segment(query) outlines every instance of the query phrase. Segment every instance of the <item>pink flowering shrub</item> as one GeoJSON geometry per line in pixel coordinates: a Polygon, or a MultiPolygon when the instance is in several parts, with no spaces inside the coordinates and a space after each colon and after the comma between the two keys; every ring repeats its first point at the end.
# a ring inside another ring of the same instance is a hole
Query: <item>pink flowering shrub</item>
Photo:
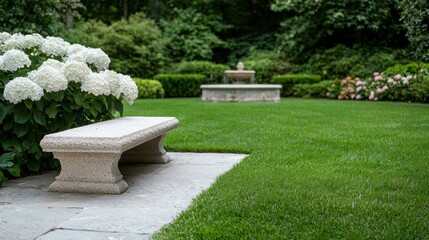
{"type": "MultiPolygon", "coordinates": [[[[429,75],[428,68],[423,68],[416,71],[410,71],[409,63],[408,65],[404,65],[396,66],[392,69],[387,69],[387,73],[383,73],[375,72],[372,77],[365,80],[358,78],[359,77],[353,78],[349,77],[342,79],[338,86],[332,86],[326,96],[332,98],[336,98],[340,100],[360,100],[367,99],[371,101],[383,100],[396,101],[404,101],[425,102],[429,101],[429,75]],[[412,72],[414,73],[406,75],[403,73],[409,73],[412,72]],[[398,69],[407,69],[402,71],[398,69]]],[[[429,65],[423,64],[425,67],[429,65]]]]}

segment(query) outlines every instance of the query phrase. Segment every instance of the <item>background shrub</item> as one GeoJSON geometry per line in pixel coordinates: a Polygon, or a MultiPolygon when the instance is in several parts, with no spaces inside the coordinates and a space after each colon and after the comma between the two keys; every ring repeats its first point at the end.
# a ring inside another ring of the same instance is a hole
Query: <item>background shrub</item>
{"type": "Polygon", "coordinates": [[[277,54],[273,51],[256,50],[252,50],[242,61],[244,64],[246,70],[256,70],[255,79],[255,83],[271,83],[274,75],[284,74],[291,71],[291,65],[286,61],[281,60],[283,59],[278,58],[277,54]]]}
{"type": "Polygon", "coordinates": [[[317,75],[303,74],[285,74],[287,75],[282,75],[274,76],[273,79],[273,83],[277,84],[281,84],[283,88],[282,87],[281,95],[284,96],[292,96],[293,94],[293,87],[295,84],[312,83],[317,83],[321,81],[321,76],[317,75]]]}
{"type": "Polygon", "coordinates": [[[224,71],[230,69],[229,66],[221,64],[217,64],[207,61],[183,61],[173,66],[168,72],[176,74],[200,74],[205,76],[203,83],[205,84],[216,83],[223,83],[224,71]]]}
{"type": "Polygon", "coordinates": [[[138,98],[160,98],[164,97],[164,93],[165,93],[161,83],[159,81],[155,80],[147,79],[133,78],[137,86],[138,90],[138,98]]]}
{"type": "Polygon", "coordinates": [[[385,76],[393,76],[399,74],[403,76],[412,75],[418,74],[420,70],[425,69],[429,69],[429,64],[427,63],[423,63],[411,62],[413,63],[405,64],[400,64],[390,67],[383,71],[383,72],[385,76]]]}
{"type": "Polygon", "coordinates": [[[153,77],[161,83],[165,91],[165,97],[196,97],[200,96],[200,87],[204,80],[206,76],[199,74],[160,74],[153,77]]]}
{"type": "Polygon", "coordinates": [[[166,53],[166,42],[163,37],[161,32],[154,21],[149,19],[141,12],[130,17],[129,22],[124,20],[115,22],[110,25],[107,25],[101,22],[93,20],[76,24],[76,27],[68,30],[65,34],[64,38],[71,42],[93,47],[102,48],[111,58],[111,68],[116,71],[139,77],[151,77],[157,74],[163,69],[167,62],[166,53]]]}
{"type": "Polygon", "coordinates": [[[333,84],[334,85],[339,81],[335,80],[325,80],[327,81],[322,81],[318,83],[311,84],[307,83],[303,84],[298,84],[294,85],[292,89],[293,93],[293,96],[297,97],[310,98],[324,98],[328,97],[327,94],[330,90],[333,84]]]}
{"type": "Polygon", "coordinates": [[[398,54],[390,50],[383,51],[383,50],[376,49],[356,48],[358,49],[349,48],[343,45],[337,45],[336,47],[321,51],[311,56],[307,62],[301,65],[296,65],[292,72],[306,72],[320,75],[325,79],[331,79],[336,78],[340,79],[347,76],[371,77],[373,72],[379,72],[399,62],[397,55],[398,54]]]}

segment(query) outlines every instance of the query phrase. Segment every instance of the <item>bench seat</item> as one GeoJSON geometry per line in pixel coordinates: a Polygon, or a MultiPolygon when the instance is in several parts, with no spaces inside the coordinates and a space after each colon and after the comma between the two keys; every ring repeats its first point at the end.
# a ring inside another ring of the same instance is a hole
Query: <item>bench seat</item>
{"type": "Polygon", "coordinates": [[[44,152],[52,152],[55,158],[59,160],[61,164],[61,171],[59,176],[57,176],[55,182],[49,186],[49,191],[72,192],[97,193],[119,194],[123,192],[128,188],[128,184],[124,181],[118,167],[118,162],[149,163],[166,163],[170,161],[163,146],[163,142],[166,132],[177,127],[179,122],[175,117],[125,117],[114,119],[47,135],[43,138],[40,144],[44,152]]]}

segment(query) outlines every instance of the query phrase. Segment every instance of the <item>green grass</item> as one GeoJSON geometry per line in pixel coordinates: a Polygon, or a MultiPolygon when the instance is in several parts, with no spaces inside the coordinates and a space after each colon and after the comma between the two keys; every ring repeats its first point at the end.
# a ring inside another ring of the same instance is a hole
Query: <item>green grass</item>
{"type": "Polygon", "coordinates": [[[251,153],[230,171],[218,178],[215,184],[196,198],[188,210],[184,211],[178,218],[155,235],[155,239],[398,239],[429,239],[429,105],[401,103],[284,99],[279,103],[204,103],[197,99],[164,99],[160,100],[139,100],[132,106],[125,109],[126,115],[161,116],[175,116],[180,120],[179,128],[168,134],[165,142],[168,151],[219,152],[251,153]]]}

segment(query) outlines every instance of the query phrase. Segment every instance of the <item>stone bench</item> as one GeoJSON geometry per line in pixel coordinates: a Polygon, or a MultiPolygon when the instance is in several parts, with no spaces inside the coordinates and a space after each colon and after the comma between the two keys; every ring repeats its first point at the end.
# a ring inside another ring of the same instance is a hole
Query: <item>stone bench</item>
{"type": "Polygon", "coordinates": [[[44,152],[52,152],[55,158],[59,159],[61,166],[61,171],[55,182],[49,186],[49,191],[70,192],[97,193],[119,194],[123,192],[128,188],[128,184],[124,181],[118,167],[118,162],[149,163],[166,163],[170,161],[163,146],[163,142],[166,132],[177,127],[179,122],[175,117],[123,117],[72,129],[44,136],[40,144],[44,152]]]}

